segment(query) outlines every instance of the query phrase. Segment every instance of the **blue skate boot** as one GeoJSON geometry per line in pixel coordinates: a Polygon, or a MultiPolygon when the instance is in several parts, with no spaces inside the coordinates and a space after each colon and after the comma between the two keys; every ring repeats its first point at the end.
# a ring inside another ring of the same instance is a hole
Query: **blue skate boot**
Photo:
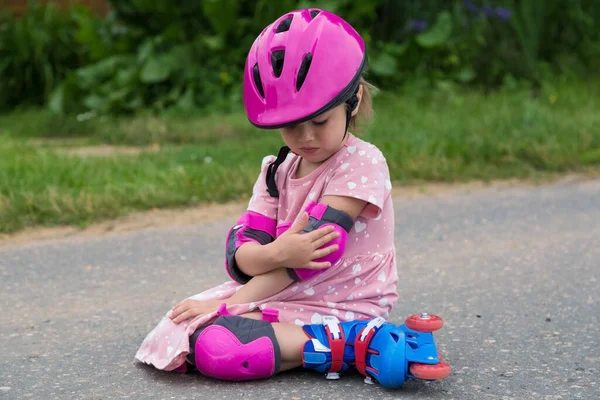
{"type": "Polygon", "coordinates": [[[443,379],[450,374],[450,366],[442,361],[438,354],[431,331],[441,328],[441,318],[432,315],[422,314],[407,318],[406,323],[400,326],[387,322],[382,318],[349,321],[340,323],[336,317],[330,316],[323,317],[323,324],[304,325],[303,329],[310,339],[304,344],[303,355],[303,368],[313,369],[325,375],[327,379],[339,379],[341,373],[352,367],[365,376],[365,383],[372,383],[374,379],[383,386],[389,388],[400,388],[408,378],[431,380],[443,379]]]}

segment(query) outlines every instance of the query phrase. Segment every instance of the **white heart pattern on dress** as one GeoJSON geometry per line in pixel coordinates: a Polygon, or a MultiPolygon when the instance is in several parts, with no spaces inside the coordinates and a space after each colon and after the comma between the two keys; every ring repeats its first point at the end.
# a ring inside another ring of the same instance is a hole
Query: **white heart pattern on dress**
{"type": "Polygon", "coordinates": [[[355,264],[353,267],[353,273],[357,273],[361,271],[362,267],[361,264],[355,264]]]}
{"type": "Polygon", "coordinates": [[[374,164],[374,165],[378,163],[377,159],[373,158],[372,160],[372,164],[374,164]]]}
{"type": "Polygon", "coordinates": [[[364,176],[362,176],[361,179],[361,181],[363,184],[367,182],[368,181],[368,177],[364,176]]]}
{"type": "Polygon", "coordinates": [[[350,146],[348,147],[348,151],[350,154],[354,154],[356,150],[356,146],[350,146]]]}
{"type": "Polygon", "coordinates": [[[387,190],[391,190],[392,189],[392,185],[390,180],[388,179],[386,179],[385,182],[385,187],[387,190]]]}
{"type": "Polygon", "coordinates": [[[359,151],[359,155],[362,156],[366,153],[364,150],[360,150],[362,151],[359,151]]]}
{"type": "Polygon", "coordinates": [[[352,182],[348,182],[347,185],[349,189],[355,189],[356,187],[356,183],[352,182]]]}
{"type": "Polygon", "coordinates": [[[318,313],[314,313],[312,317],[311,318],[311,323],[314,324],[322,324],[322,316],[318,313]]]}
{"type": "Polygon", "coordinates": [[[382,271],[378,276],[378,280],[382,282],[385,282],[386,278],[386,275],[384,271],[382,271]]]}
{"type": "Polygon", "coordinates": [[[313,200],[315,196],[315,193],[313,192],[311,192],[308,197],[309,197],[310,200],[313,200]]]}
{"type": "Polygon", "coordinates": [[[386,298],[381,298],[379,301],[379,305],[382,306],[382,307],[387,305],[388,303],[388,299],[386,298]]]}
{"type": "Polygon", "coordinates": [[[370,195],[368,201],[371,203],[376,205],[377,203],[377,199],[372,195],[370,195]]]}
{"type": "Polygon", "coordinates": [[[347,163],[343,163],[341,166],[341,169],[344,170],[345,170],[349,167],[349,163],[345,162],[347,163]]]}
{"type": "Polygon", "coordinates": [[[367,224],[365,223],[359,222],[361,221],[356,221],[355,226],[355,231],[358,233],[364,230],[367,226],[367,224]]]}
{"type": "Polygon", "coordinates": [[[295,322],[296,325],[300,326],[304,326],[304,322],[298,319],[296,319],[295,322]]]}
{"type": "Polygon", "coordinates": [[[310,296],[314,295],[315,293],[314,289],[312,287],[310,288],[309,288],[305,290],[304,289],[304,293],[310,296]]]}
{"type": "Polygon", "coordinates": [[[352,311],[348,311],[345,316],[346,318],[346,320],[353,320],[354,318],[354,313],[352,311]]]}

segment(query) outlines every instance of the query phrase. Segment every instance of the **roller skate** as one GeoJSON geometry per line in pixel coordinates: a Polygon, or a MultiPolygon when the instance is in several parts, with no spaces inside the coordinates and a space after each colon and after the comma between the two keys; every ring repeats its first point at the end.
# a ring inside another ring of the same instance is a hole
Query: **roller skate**
{"type": "Polygon", "coordinates": [[[303,367],[309,369],[313,369],[325,375],[326,379],[339,379],[341,374],[350,368],[354,368],[365,377],[365,383],[371,384],[377,382],[386,388],[400,388],[407,379],[420,379],[430,381],[446,378],[451,372],[450,366],[442,360],[437,350],[432,332],[440,329],[443,325],[443,320],[437,316],[423,313],[408,317],[403,325],[397,326],[380,317],[372,320],[358,320],[343,322],[332,316],[323,317],[323,324],[305,325],[303,329],[309,337],[303,348],[303,367]]]}

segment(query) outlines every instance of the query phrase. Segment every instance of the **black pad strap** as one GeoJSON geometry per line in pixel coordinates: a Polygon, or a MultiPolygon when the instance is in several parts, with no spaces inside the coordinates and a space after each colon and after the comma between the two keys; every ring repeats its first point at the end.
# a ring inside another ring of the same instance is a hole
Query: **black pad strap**
{"type": "Polygon", "coordinates": [[[307,225],[302,232],[307,233],[315,230],[324,225],[324,224],[333,223],[342,227],[345,231],[349,233],[352,228],[354,224],[352,217],[343,211],[334,208],[330,206],[328,206],[321,219],[319,220],[312,216],[309,217],[309,221],[307,225]]]}

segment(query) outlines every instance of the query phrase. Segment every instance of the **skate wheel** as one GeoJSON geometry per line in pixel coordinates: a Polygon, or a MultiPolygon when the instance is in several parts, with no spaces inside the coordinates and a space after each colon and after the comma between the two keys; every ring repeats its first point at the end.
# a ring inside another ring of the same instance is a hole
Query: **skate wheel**
{"type": "Polygon", "coordinates": [[[425,380],[438,380],[443,379],[449,376],[451,372],[451,369],[448,363],[442,362],[437,363],[439,364],[430,365],[426,364],[416,363],[411,364],[410,369],[410,373],[417,378],[425,380]]]}
{"type": "Polygon", "coordinates": [[[431,332],[436,331],[442,328],[443,324],[443,320],[439,317],[432,314],[423,313],[409,316],[405,321],[406,326],[410,329],[415,331],[424,332],[431,332]]]}

